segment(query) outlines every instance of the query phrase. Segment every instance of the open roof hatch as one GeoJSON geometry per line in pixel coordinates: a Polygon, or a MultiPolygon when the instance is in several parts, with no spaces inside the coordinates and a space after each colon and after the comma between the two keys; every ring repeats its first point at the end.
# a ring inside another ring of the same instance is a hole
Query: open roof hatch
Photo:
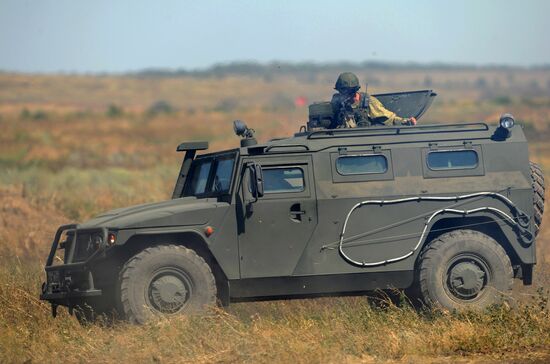
{"type": "Polygon", "coordinates": [[[418,119],[424,114],[431,105],[434,99],[437,94],[431,90],[421,90],[417,91],[412,91],[371,95],[378,99],[387,109],[402,117],[407,118],[414,117],[418,119]]]}

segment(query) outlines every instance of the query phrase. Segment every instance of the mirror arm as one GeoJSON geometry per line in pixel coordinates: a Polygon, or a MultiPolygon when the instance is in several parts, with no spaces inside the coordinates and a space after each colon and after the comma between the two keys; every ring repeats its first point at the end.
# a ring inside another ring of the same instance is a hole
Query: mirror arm
{"type": "Polygon", "coordinates": [[[254,162],[251,166],[250,170],[251,170],[252,179],[254,182],[254,184],[252,188],[252,194],[254,198],[255,199],[251,202],[255,204],[258,200],[258,188],[257,184],[258,179],[256,165],[254,162]]]}
{"type": "Polygon", "coordinates": [[[256,197],[263,197],[264,193],[263,170],[262,172],[261,165],[257,163],[254,163],[255,176],[256,192],[256,197]]]}
{"type": "Polygon", "coordinates": [[[253,167],[254,163],[245,163],[245,173],[243,173],[243,181],[242,185],[243,191],[244,201],[247,206],[251,206],[251,204],[255,203],[258,199],[255,192],[255,186],[250,182],[255,181],[255,172],[253,167]],[[253,199],[249,199],[250,196],[253,199]]]}
{"type": "Polygon", "coordinates": [[[248,195],[248,188],[250,187],[252,198],[253,196],[254,200],[248,202],[250,203],[254,203],[258,201],[258,199],[264,195],[263,175],[261,167],[258,163],[251,162],[246,165],[246,171],[247,169],[249,178],[245,181],[247,185],[243,187],[247,190],[246,192],[248,195]]]}

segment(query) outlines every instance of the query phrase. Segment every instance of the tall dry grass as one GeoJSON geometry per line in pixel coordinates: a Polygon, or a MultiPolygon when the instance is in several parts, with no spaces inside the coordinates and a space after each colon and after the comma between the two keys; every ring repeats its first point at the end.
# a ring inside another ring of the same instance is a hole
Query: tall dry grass
{"type": "MultiPolygon", "coordinates": [[[[181,317],[137,327],[122,323],[81,326],[62,309],[56,320],[51,319],[49,306],[37,300],[43,275],[41,261],[45,258],[55,229],[62,223],[84,220],[103,210],[169,198],[181,158],[174,149],[183,140],[210,140],[213,151],[238,146],[238,139],[232,135],[230,120],[241,118],[255,128],[260,140],[293,134],[307,119],[307,108],[293,106],[294,96],[307,96],[311,101],[330,98],[334,75],[321,74],[307,80],[284,77],[272,80],[246,77],[141,79],[128,77],[38,76],[0,74],[0,279],[0,362],[254,362],[348,362],[445,360],[452,362],[462,356],[481,355],[481,361],[510,358],[546,360],[550,343],[550,318],[547,289],[550,282],[550,215],[546,213],[538,243],[539,261],[533,288],[518,290],[516,306],[498,306],[482,313],[417,312],[405,303],[397,304],[379,297],[370,301],[363,297],[309,299],[234,304],[227,310],[214,310],[198,317],[181,317]],[[156,100],[167,100],[175,110],[154,116],[146,111],[156,100]]],[[[428,83],[441,94],[421,122],[497,121],[500,113],[511,112],[528,126],[534,139],[530,146],[532,158],[550,172],[550,150],[545,139],[550,123],[550,100],[533,89],[533,79],[543,89],[550,75],[543,71],[474,71],[448,72],[441,71],[385,72],[370,75],[372,91],[425,88],[428,83]]]]}
{"type": "Polygon", "coordinates": [[[178,317],[141,326],[130,326],[125,323],[81,325],[63,310],[55,320],[51,318],[49,306],[37,299],[41,276],[39,266],[14,263],[0,267],[0,362],[191,362],[196,363],[229,362],[269,363],[276,362],[316,363],[321,362],[354,362],[375,360],[469,355],[476,354],[499,356],[535,352],[544,353],[550,344],[550,314],[547,292],[543,292],[513,309],[506,305],[494,307],[483,313],[418,312],[405,304],[399,306],[382,297],[375,304],[363,297],[309,299],[235,304],[227,310],[215,309],[200,316],[178,317]]]}

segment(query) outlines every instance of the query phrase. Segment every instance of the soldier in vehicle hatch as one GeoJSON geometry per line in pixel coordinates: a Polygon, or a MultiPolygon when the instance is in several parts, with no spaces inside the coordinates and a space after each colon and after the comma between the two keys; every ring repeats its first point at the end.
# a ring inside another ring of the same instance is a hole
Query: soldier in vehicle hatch
{"type": "Polygon", "coordinates": [[[416,120],[414,117],[408,118],[403,118],[386,109],[380,101],[366,92],[358,92],[360,88],[359,80],[355,74],[350,72],[344,72],[339,75],[334,88],[339,92],[332,96],[331,104],[333,109],[334,115],[333,121],[329,128],[351,128],[369,126],[382,125],[389,123],[396,125],[416,125],[416,120]]]}

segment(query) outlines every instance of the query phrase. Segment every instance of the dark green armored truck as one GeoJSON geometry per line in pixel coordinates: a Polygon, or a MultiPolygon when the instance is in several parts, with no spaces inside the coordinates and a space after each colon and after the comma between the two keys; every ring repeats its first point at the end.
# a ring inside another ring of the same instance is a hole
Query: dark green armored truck
{"type": "MultiPolygon", "coordinates": [[[[542,219],[544,192],[543,174],[538,166],[529,162],[528,145],[521,127],[507,114],[496,127],[482,122],[451,125],[389,126],[349,129],[325,129],[316,124],[317,115],[296,135],[258,145],[251,130],[239,121],[234,123],[235,132],[243,138],[239,148],[206,154],[207,142],[182,143],[177,150],[185,153],[171,200],[109,211],[85,223],[62,226],[57,230],[45,268],[47,280],[43,285],[41,299],[51,302],[54,315],[59,304],[75,311],[79,318],[91,319],[94,313],[115,311],[132,322],[144,322],[153,315],[190,312],[212,304],[251,299],[357,293],[386,288],[415,289],[426,304],[451,309],[482,308],[496,302],[510,292],[514,278],[531,285],[536,257],[536,236],[542,219]]],[[[401,115],[418,116],[426,109],[426,103],[401,115]]],[[[397,110],[401,93],[387,96],[397,110]]]]}

